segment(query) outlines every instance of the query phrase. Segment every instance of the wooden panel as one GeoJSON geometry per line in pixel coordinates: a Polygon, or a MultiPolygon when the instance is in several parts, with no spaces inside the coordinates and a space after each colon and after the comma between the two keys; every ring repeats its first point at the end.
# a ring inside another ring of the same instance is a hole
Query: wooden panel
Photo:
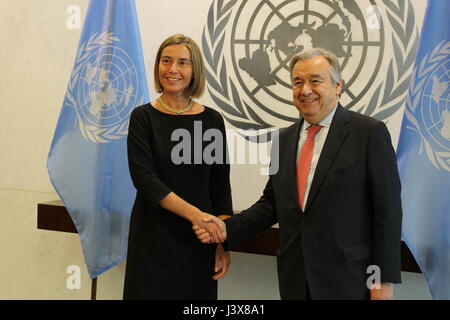
{"type": "Polygon", "coordinates": [[[402,241],[401,246],[401,261],[402,271],[412,272],[417,273],[421,273],[421,270],[416,261],[414,257],[408,247],[404,241],[402,241]]]}
{"type": "Polygon", "coordinates": [[[47,230],[57,231],[73,233],[77,233],[77,230],[69,214],[61,201],[55,201],[44,203],[39,203],[37,213],[37,228],[47,230]]]}
{"type": "MultiPolygon", "coordinates": [[[[76,233],[77,231],[69,214],[61,201],[59,200],[50,202],[38,204],[37,227],[39,229],[76,233]]],[[[234,251],[240,252],[275,256],[279,243],[279,228],[271,228],[248,240],[234,251]]],[[[421,271],[409,249],[402,240],[401,247],[401,257],[402,271],[421,273],[421,271]]]]}

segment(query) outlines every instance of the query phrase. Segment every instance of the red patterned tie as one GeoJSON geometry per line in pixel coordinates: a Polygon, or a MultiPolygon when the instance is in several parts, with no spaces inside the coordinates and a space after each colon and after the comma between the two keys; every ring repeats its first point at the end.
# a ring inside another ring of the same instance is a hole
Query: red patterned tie
{"type": "Polygon", "coordinates": [[[307,183],[313,153],[315,137],[318,132],[322,127],[318,125],[314,125],[307,128],[307,136],[300,153],[297,163],[296,175],[297,183],[298,196],[300,208],[303,208],[303,204],[307,183]]]}

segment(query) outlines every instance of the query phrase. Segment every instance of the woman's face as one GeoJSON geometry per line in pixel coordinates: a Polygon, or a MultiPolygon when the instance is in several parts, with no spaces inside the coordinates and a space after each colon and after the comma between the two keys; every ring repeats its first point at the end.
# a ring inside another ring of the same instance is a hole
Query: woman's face
{"type": "Polygon", "coordinates": [[[188,88],[193,76],[193,70],[190,52],[188,48],[181,44],[172,44],[163,49],[159,63],[159,80],[164,92],[171,94],[183,94],[186,89],[188,88]]]}

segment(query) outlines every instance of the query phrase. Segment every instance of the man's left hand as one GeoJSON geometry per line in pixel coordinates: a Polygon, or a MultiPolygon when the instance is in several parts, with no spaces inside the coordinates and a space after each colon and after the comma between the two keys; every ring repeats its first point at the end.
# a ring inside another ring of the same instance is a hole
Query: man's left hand
{"type": "Polygon", "coordinates": [[[378,284],[379,288],[377,289],[375,283],[373,286],[370,290],[370,299],[373,300],[393,300],[393,284],[391,283],[382,283],[378,284]]]}

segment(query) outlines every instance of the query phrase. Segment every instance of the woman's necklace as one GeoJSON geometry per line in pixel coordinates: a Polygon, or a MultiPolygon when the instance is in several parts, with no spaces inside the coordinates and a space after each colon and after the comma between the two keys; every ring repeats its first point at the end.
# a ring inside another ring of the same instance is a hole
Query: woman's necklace
{"type": "Polygon", "coordinates": [[[189,111],[193,106],[193,101],[190,97],[190,100],[188,104],[185,108],[179,109],[177,109],[173,108],[166,104],[162,98],[162,96],[161,95],[158,99],[158,100],[163,107],[167,110],[171,112],[179,114],[189,111]]]}

